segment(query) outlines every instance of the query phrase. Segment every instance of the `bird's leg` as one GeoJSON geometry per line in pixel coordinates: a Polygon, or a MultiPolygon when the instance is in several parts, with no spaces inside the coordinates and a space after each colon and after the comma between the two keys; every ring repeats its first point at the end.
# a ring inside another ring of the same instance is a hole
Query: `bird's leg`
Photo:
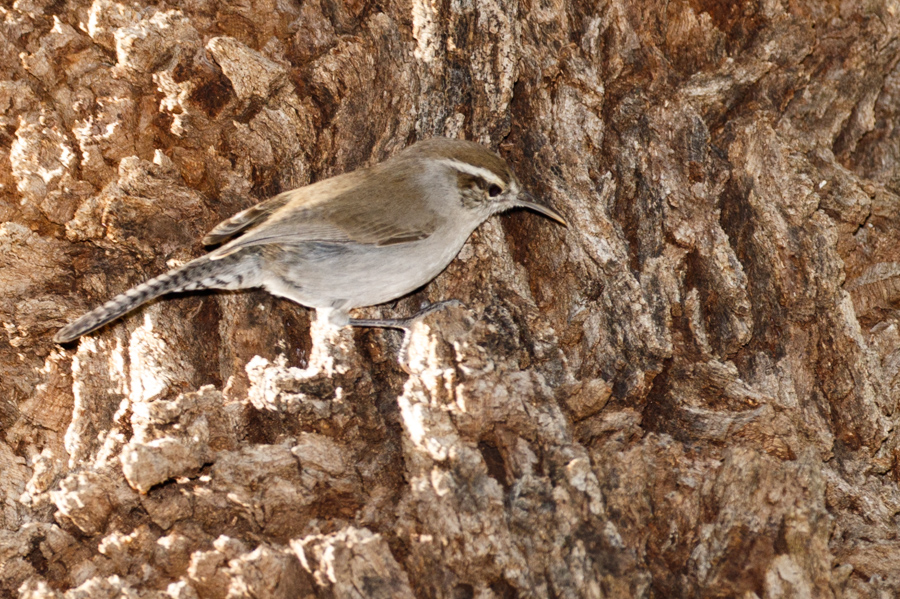
{"type": "Polygon", "coordinates": [[[438,302],[429,306],[410,317],[403,319],[349,319],[350,326],[399,329],[403,331],[403,339],[398,354],[398,360],[402,369],[408,374],[412,375],[413,373],[409,366],[409,351],[414,325],[427,316],[439,310],[453,306],[464,306],[461,301],[453,299],[438,302]]]}
{"type": "Polygon", "coordinates": [[[316,309],[316,318],[310,321],[310,332],[312,344],[307,371],[329,376],[336,374],[343,374],[360,361],[354,345],[352,333],[345,328],[349,317],[347,310],[341,306],[331,308],[322,308],[316,309]]]}
{"type": "Polygon", "coordinates": [[[463,306],[462,302],[458,300],[452,299],[434,303],[410,317],[402,319],[349,319],[349,325],[358,327],[389,328],[399,329],[409,333],[416,322],[428,315],[436,311],[452,306],[463,306]]]}

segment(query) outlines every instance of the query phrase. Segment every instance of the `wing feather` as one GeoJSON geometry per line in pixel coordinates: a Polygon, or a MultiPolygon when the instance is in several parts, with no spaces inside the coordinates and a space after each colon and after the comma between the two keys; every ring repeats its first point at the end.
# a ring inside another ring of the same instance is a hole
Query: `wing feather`
{"type": "Polygon", "coordinates": [[[203,245],[218,245],[227,241],[263,220],[288,202],[289,198],[287,194],[282,194],[259,203],[232,216],[215,226],[202,240],[203,245]]]}
{"type": "Polygon", "coordinates": [[[220,259],[244,248],[278,243],[289,244],[311,241],[356,243],[382,246],[413,242],[429,237],[441,223],[441,217],[424,202],[422,192],[417,189],[417,170],[397,165],[388,171],[382,169],[388,162],[367,171],[357,171],[284,193],[232,217],[215,228],[204,240],[228,238],[243,233],[212,253],[210,259],[220,259]],[[378,185],[371,185],[372,177],[381,178],[378,185]]]}

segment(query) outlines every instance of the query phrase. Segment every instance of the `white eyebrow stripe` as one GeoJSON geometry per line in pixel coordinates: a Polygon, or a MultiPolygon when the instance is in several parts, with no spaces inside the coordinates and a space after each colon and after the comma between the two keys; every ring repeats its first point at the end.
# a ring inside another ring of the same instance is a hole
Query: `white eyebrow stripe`
{"type": "Polygon", "coordinates": [[[497,185],[504,189],[508,185],[492,171],[467,163],[451,159],[440,159],[436,161],[461,172],[481,178],[489,182],[497,185]]]}

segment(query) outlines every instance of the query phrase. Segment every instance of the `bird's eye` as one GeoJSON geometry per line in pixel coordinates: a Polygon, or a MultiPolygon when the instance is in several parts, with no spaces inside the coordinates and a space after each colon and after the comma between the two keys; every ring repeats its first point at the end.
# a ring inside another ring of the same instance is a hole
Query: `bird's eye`
{"type": "Polygon", "coordinates": [[[495,184],[493,184],[488,187],[488,195],[491,197],[495,197],[501,194],[503,192],[502,191],[501,187],[495,184]]]}

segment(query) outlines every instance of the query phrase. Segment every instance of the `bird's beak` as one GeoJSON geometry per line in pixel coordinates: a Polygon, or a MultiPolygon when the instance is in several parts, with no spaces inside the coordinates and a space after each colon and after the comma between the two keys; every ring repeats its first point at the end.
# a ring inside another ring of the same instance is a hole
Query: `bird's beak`
{"type": "Polygon", "coordinates": [[[567,227],[568,225],[565,219],[559,213],[547,206],[538,202],[528,191],[521,191],[516,199],[513,203],[514,206],[527,208],[539,213],[567,227]]]}

